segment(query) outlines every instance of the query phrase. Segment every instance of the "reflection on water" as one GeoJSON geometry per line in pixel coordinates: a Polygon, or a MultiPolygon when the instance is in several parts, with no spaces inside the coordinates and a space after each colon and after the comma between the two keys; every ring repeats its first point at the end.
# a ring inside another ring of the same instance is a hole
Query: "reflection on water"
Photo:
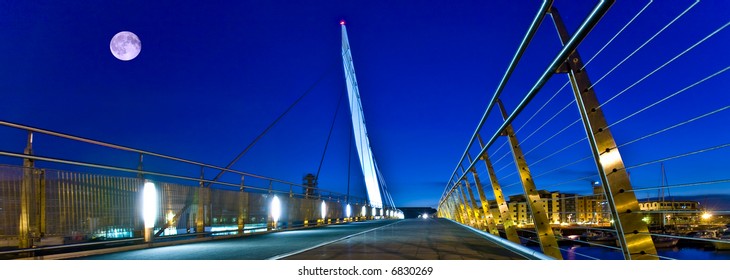
{"type": "MultiPolygon", "coordinates": [[[[710,249],[687,247],[682,248],[674,247],[675,248],[658,249],[658,254],[663,257],[682,260],[730,260],[730,251],[717,251],[710,249]]],[[[566,246],[561,246],[564,260],[590,260],[594,258],[604,260],[623,260],[623,254],[618,251],[600,247],[595,247],[576,245],[570,245],[566,246]]],[[[529,246],[531,248],[539,251],[539,247],[529,246]]]]}

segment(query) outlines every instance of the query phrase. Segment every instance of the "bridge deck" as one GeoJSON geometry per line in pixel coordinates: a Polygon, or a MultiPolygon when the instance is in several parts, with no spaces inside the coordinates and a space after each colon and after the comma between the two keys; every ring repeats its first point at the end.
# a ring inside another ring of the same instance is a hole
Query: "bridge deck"
{"type": "Polygon", "coordinates": [[[488,240],[473,232],[444,219],[408,219],[336,242],[284,258],[292,260],[430,260],[498,260],[521,259],[525,258],[488,240]]]}
{"type": "Polygon", "coordinates": [[[423,259],[427,260],[456,259],[526,259],[504,248],[469,230],[447,220],[439,219],[410,219],[401,221],[386,220],[341,224],[302,230],[279,232],[228,239],[177,245],[82,257],[76,259],[139,260],[157,259],[162,260],[253,260],[276,259],[307,260],[404,260],[423,259]]]}

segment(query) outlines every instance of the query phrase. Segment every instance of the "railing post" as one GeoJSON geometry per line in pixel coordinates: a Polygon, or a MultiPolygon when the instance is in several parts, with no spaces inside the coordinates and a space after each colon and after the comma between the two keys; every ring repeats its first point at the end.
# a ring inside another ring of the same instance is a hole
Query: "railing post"
{"type": "Polygon", "coordinates": [[[481,220],[481,215],[479,214],[478,207],[476,203],[475,197],[472,190],[469,182],[467,178],[465,176],[464,179],[464,185],[467,190],[471,202],[470,207],[471,205],[471,210],[474,216],[475,220],[476,223],[479,228],[484,229],[486,228],[486,223],[482,218],[481,220]]]}
{"type": "Polygon", "coordinates": [[[205,205],[207,194],[206,189],[204,185],[204,167],[201,167],[200,176],[199,186],[198,191],[198,206],[196,218],[196,233],[200,234],[204,233],[205,229],[205,205]]]}
{"type": "Polygon", "coordinates": [[[458,219],[463,224],[467,224],[469,223],[468,218],[466,214],[463,210],[462,204],[460,203],[459,198],[458,192],[455,188],[453,193],[452,191],[451,198],[452,207],[454,210],[454,214],[457,215],[458,219]]]}
{"type": "MultiPolygon", "coordinates": [[[[520,176],[527,204],[531,212],[533,219],[533,223],[536,230],[538,239],[543,253],[556,259],[562,259],[562,255],[560,251],[553,231],[549,219],[545,203],[541,198],[538,192],[518,140],[511,124],[505,127],[504,132],[508,138],[513,157],[520,176]]],[[[507,120],[508,116],[502,102],[498,98],[497,102],[504,119],[507,120]]]]}
{"type": "Polygon", "coordinates": [[[144,179],[144,176],[142,172],[143,170],[143,155],[141,152],[139,155],[138,166],[138,168],[137,168],[139,172],[137,173],[137,177],[140,179],[144,179]]]}
{"type": "Polygon", "coordinates": [[[293,220],[295,216],[293,212],[296,210],[294,203],[296,201],[293,195],[293,187],[290,183],[289,188],[289,192],[287,208],[288,209],[287,214],[287,224],[286,228],[291,228],[293,224],[293,220]]]}
{"type": "MultiPolygon", "coordinates": [[[[482,210],[484,214],[486,222],[487,230],[492,234],[496,236],[500,236],[500,235],[493,217],[490,211],[490,207],[488,199],[487,199],[480,180],[475,168],[470,169],[473,179],[474,177],[476,187],[481,203],[482,210]]],[[[469,162],[473,161],[469,155],[469,162]]]]}
{"type": "MultiPolygon", "coordinates": [[[[30,224],[31,210],[32,212],[31,200],[33,193],[33,186],[34,176],[33,172],[34,168],[34,163],[32,159],[24,158],[23,161],[23,178],[21,184],[20,206],[21,210],[19,219],[18,238],[18,247],[21,249],[31,248],[32,244],[30,224]]],[[[27,141],[24,153],[26,155],[32,155],[33,132],[28,131],[27,141]]]]}
{"type": "Polygon", "coordinates": [[[463,205],[460,200],[458,188],[459,187],[455,185],[450,195],[451,199],[452,206],[454,210],[455,215],[457,215],[459,219],[458,220],[463,224],[467,224],[469,223],[468,218],[463,210],[463,205]]]}
{"type": "Polygon", "coordinates": [[[458,194],[461,200],[462,210],[466,213],[466,217],[469,224],[473,226],[475,225],[475,221],[473,217],[473,211],[469,208],[471,208],[468,201],[463,188],[461,187],[463,186],[461,182],[460,181],[457,185],[458,190],[459,188],[459,192],[458,194]]]}
{"type": "Polygon", "coordinates": [[[35,238],[41,238],[45,236],[46,230],[46,205],[47,207],[46,198],[46,178],[45,170],[39,169],[38,168],[37,173],[34,172],[38,179],[37,201],[38,201],[37,224],[35,238]]]}
{"type": "MultiPolygon", "coordinates": [[[[276,222],[272,219],[271,218],[270,207],[266,207],[269,209],[269,213],[266,217],[267,231],[270,231],[276,227],[273,223],[276,222]]],[[[273,183],[270,179],[269,184],[269,186],[267,200],[267,206],[269,206],[270,205],[273,198],[273,194],[272,190],[273,186],[273,183]]]]}
{"type": "MultiPolygon", "coordinates": [[[[501,186],[499,183],[494,169],[487,153],[486,152],[479,158],[485,162],[493,192],[494,193],[501,219],[507,239],[517,244],[521,244],[520,240],[515,227],[515,224],[512,218],[511,212],[502,191],[501,186]]],[[[481,147],[483,150],[484,144],[482,138],[478,134],[478,139],[481,147]]]]}
{"type": "Polygon", "coordinates": [[[237,222],[238,233],[243,234],[244,232],[245,222],[247,214],[247,199],[246,194],[244,191],[244,182],[245,176],[241,175],[241,182],[238,194],[238,201],[239,207],[237,222]]]}
{"type": "MultiPolygon", "coordinates": [[[[632,190],[631,182],[615,141],[611,133],[587,73],[583,68],[584,65],[576,49],[566,60],[567,71],[585,130],[609,207],[614,218],[619,242],[624,254],[625,259],[638,259],[657,260],[657,252],[646,223],[641,220],[640,208],[635,194],[632,190]]],[[[565,44],[569,38],[567,31],[558,12],[554,7],[550,12],[562,43],[565,44]]]]}

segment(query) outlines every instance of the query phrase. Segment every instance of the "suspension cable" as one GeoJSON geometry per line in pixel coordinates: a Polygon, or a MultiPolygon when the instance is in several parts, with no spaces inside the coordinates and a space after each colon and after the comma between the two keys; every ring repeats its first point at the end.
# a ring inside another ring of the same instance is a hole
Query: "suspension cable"
{"type": "Polygon", "coordinates": [[[320,172],[323,164],[328,146],[334,127],[337,116],[341,106],[340,105],[342,100],[343,94],[340,94],[340,96],[337,103],[336,108],[331,124],[322,155],[315,177],[315,182],[317,182],[319,177],[320,172]]]}
{"type": "MultiPolygon", "coordinates": [[[[599,106],[600,107],[604,106],[612,101],[616,98],[646,79],[666,66],[690,51],[719,32],[727,27],[730,23],[730,21],[724,25],[699,41],[682,52],[660,66],[631,85],[618,93],[609,99],[599,106]]],[[[592,84],[589,89],[593,88],[598,82],[592,84]]]]}
{"type": "Polygon", "coordinates": [[[635,19],[647,9],[653,2],[653,0],[649,0],[649,1],[636,15],[617,32],[604,46],[585,63],[581,69],[582,70],[590,63],[609,45],[613,42],[615,38],[619,36],[627,27],[633,23],[635,19]]]}
{"type": "Polygon", "coordinates": [[[663,186],[658,186],[639,188],[635,188],[631,190],[626,190],[629,192],[647,191],[651,190],[668,189],[674,188],[687,187],[707,185],[717,184],[730,183],[730,179],[721,179],[719,180],[707,181],[678,184],[669,185],[663,186]]]}
{"type": "Polygon", "coordinates": [[[705,114],[679,123],[665,128],[643,136],[627,142],[617,146],[618,148],[640,141],[657,135],[673,129],[681,126],[701,119],[715,114],[723,111],[730,108],[730,106],[726,106],[721,108],[705,114]]]}
{"type": "Polygon", "coordinates": [[[635,54],[650,42],[654,39],[665,30],[680,18],[688,12],[696,5],[701,1],[697,0],[696,1],[666,25],[646,41],[620,62],[600,78],[588,89],[592,88],[610,74],[621,65],[635,54]]]}
{"type": "Polygon", "coordinates": [[[680,90],[674,93],[643,108],[617,121],[606,127],[609,128],[626,120],[631,118],[636,115],[665,101],[702,83],[730,69],[730,66],[729,66],[715,73],[680,90]]]}
{"type": "Polygon", "coordinates": [[[655,160],[639,164],[623,168],[626,169],[626,170],[639,167],[657,163],[670,160],[684,157],[688,156],[702,153],[723,148],[730,147],[730,143],[725,143],[727,144],[723,144],[703,149],[689,152],[677,155],[664,158],[663,159],[655,160]]]}
{"type": "MultiPolygon", "coordinates": [[[[320,77],[281,114],[268,126],[250,143],[245,147],[243,151],[238,154],[228,165],[226,165],[225,169],[229,169],[245,154],[272,128],[289,112],[306,96],[319,84],[332,69],[335,69],[336,63],[335,63],[324,71],[320,77]]],[[[222,175],[227,171],[222,169],[211,181],[213,182],[207,184],[206,187],[210,187],[212,183],[218,181],[222,175]]]]}

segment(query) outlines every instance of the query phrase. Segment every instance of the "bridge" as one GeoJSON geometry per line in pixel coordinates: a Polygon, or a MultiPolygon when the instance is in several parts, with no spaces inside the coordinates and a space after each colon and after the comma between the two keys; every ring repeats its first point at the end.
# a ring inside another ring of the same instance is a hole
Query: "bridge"
{"type": "MultiPolygon", "coordinates": [[[[96,139],[104,135],[67,133],[63,127],[42,127],[25,124],[20,117],[2,115],[19,121],[0,120],[1,145],[0,195],[0,259],[231,260],[532,260],[618,259],[629,260],[698,259],[730,259],[730,199],[728,174],[730,135],[724,127],[728,120],[730,58],[724,48],[730,40],[730,19],[716,9],[724,4],[699,2],[677,3],[595,1],[579,15],[568,4],[541,1],[492,93],[480,118],[456,116],[448,126],[461,128],[463,123],[477,123],[455,165],[443,182],[441,195],[420,209],[399,205],[399,199],[433,187],[425,185],[403,191],[384,176],[398,167],[378,157],[389,137],[366,119],[368,93],[368,85],[378,81],[357,82],[355,68],[370,62],[357,60],[360,42],[348,39],[347,22],[340,21],[341,57],[335,67],[325,69],[320,77],[259,132],[227,165],[96,139]],[[296,181],[235,168],[273,135],[269,133],[288,120],[317,85],[333,72],[344,85],[328,127],[322,151],[314,168],[296,181]],[[347,137],[338,144],[344,148],[335,176],[321,171],[331,156],[335,128],[347,125],[347,137]],[[348,100],[349,121],[339,121],[341,103],[348,100]],[[561,15],[562,5],[571,12],[561,15]]],[[[456,91],[448,98],[459,99],[459,107],[470,108],[471,100],[463,100],[456,91]]],[[[421,151],[419,161],[427,160],[429,151],[421,151]]]]}

